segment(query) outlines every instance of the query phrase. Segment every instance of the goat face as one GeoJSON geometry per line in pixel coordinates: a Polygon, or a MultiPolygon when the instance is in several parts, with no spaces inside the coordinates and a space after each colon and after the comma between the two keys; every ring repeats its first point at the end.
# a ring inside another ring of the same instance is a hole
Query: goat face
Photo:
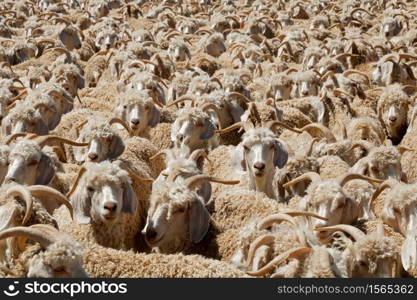
{"type": "Polygon", "coordinates": [[[396,140],[400,140],[405,133],[405,130],[407,126],[407,121],[408,103],[405,101],[401,101],[394,99],[390,101],[383,107],[378,107],[378,117],[382,123],[385,127],[388,133],[388,136],[397,141],[394,141],[397,145],[398,141],[396,140]]]}
{"type": "Polygon", "coordinates": [[[152,102],[153,101],[145,101],[143,102],[138,102],[131,104],[126,104],[118,106],[115,111],[117,117],[125,121],[129,126],[132,130],[135,135],[139,135],[146,133],[147,129],[156,127],[160,120],[160,112],[152,102]]]}
{"type": "Polygon", "coordinates": [[[322,227],[340,224],[348,224],[357,218],[357,209],[354,201],[347,197],[341,186],[338,183],[330,181],[327,181],[318,183],[314,186],[310,186],[307,190],[307,195],[305,198],[307,210],[315,213],[327,219],[328,220],[312,219],[312,225],[316,227],[322,227]]]}
{"type": "Polygon", "coordinates": [[[247,171],[249,175],[249,184],[251,189],[260,190],[268,194],[273,197],[270,192],[271,181],[275,171],[275,167],[282,168],[287,163],[288,157],[288,152],[281,142],[275,138],[270,130],[263,128],[258,128],[247,132],[243,137],[243,141],[234,150],[232,163],[234,167],[243,171],[247,171]]]}
{"type": "Polygon", "coordinates": [[[171,139],[175,146],[175,147],[180,148],[186,146],[192,151],[198,148],[202,141],[208,140],[213,137],[215,133],[216,127],[208,114],[204,112],[197,108],[185,108],[181,111],[185,113],[179,112],[177,118],[173,124],[171,131],[171,139]]]}
{"type": "Polygon", "coordinates": [[[168,52],[170,56],[175,63],[175,61],[179,62],[184,61],[188,58],[189,60],[191,57],[191,55],[189,49],[184,45],[175,45],[171,44],[168,49],[168,52]]]}
{"type": "Polygon", "coordinates": [[[71,26],[66,26],[59,32],[58,36],[60,40],[65,46],[68,50],[79,49],[81,48],[81,41],[78,35],[78,31],[75,27],[71,26]]]}
{"type": "Polygon", "coordinates": [[[48,127],[45,123],[38,111],[29,107],[24,109],[24,114],[21,114],[22,110],[15,111],[16,108],[11,111],[4,119],[2,123],[2,130],[4,135],[27,132],[25,133],[34,133],[38,135],[46,135],[49,131],[48,127]]]}
{"type": "Polygon", "coordinates": [[[88,126],[81,131],[79,136],[76,142],[82,142],[89,143],[88,148],[80,147],[74,147],[74,153],[75,159],[79,162],[101,162],[105,160],[114,159],[121,155],[125,149],[125,145],[119,135],[118,135],[109,128],[109,126],[105,124],[96,128],[92,129],[88,126]]]}
{"type": "Polygon", "coordinates": [[[388,38],[391,37],[396,36],[401,30],[401,26],[399,22],[395,19],[390,17],[384,19],[381,25],[381,29],[380,32],[381,36],[388,38]]]}
{"type": "Polygon", "coordinates": [[[87,164],[87,170],[83,175],[70,198],[71,202],[73,203],[75,220],[80,224],[88,224],[92,221],[106,224],[111,226],[117,222],[120,218],[121,212],[136,214],[137,203],[137,199],[132,187],[127,172],[107,161],[96,164],[87,164]]]}
{"type": "Polygon", "coordinates": [[[161,192],[152,193],[147,221],[145,227],[142,232],[148,245],[154,248],[158,247],[160,252],[167,253],[171,253],[180,251],[184,248],[186,241],[190,240],[194,243],[200,242],[204,237],[208,230],[210,222],[209,214],[203,203],[203,200],[194,192],[181,185],[177,185],[170,187],[167,185],[173,183],[166,183],[161,186],[161,192]],[[167,188],[170,190],[163,190],[167,188]]]}
{"type": "Polygon", "coordinates": [[[9,156],[9,166],[4,181],[5,183],[16,182],[16,183],[29,185],[40,184],[46,185],[50,182],[55,174],[55,170],[51,159],[46,154],[42,152],[39,146],[35,142],[23,140],[16,143],[12,149],[9,156]]]}

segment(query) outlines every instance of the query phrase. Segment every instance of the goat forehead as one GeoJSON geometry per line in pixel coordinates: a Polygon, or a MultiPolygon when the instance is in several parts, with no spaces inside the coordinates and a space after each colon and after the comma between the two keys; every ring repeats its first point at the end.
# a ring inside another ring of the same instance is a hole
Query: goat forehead
{"type": "Polygon", "coordinates": [[[247,132],[243,135],[243,142],[245,145],[249,145],[257,143],[265,143],[265,144],[269,143],[273,143],[275,139],[275,135],[268,129],[264,128],[259,128],[255,129],[252,129],[247,132]]]}
{"type": "Polygon", "coordinates": [[[331,181],[325,181],[318,184],[311,186],[310,184],[307,193],[311,195],[310,200],[315,204],[319,204],[324,203],[330,201],[336,201],[345,199],[346,197],[342,189],[338,183],[331,181]],[[312,189],[310,190],[310,185],[312,189]]]}
{"type": "Polygon", "coordinates": [[[354,246],[357,251],[361,257],[366,259],[369,261],[376,261],[380,259],[397,258],[399,252],[399,248],[394,239],[387,237],[380,237],[374,236],[376,237],[369,237],[365,239],[357,241],[354,246]]]}
{"type": "Polygon", "coordinates": [[[18,157],[22,157],[26,160],[30,159],[34,159],[39,160],[41,156],[41,150],[39,146],[39,145],[32,141],[29,141],[26,140],[19,142],[15,145],[10,153],[10,157],[13,159],[18,157]]]}

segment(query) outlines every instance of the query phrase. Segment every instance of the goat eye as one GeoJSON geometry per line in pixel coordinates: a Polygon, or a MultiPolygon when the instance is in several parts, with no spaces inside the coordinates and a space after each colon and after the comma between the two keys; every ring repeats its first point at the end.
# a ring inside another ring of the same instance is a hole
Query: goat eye
{"type": "Polygon", "coordinates": [[[87,186],[87,191],[90,192],[94,192],[94,188],[91,186],[87,186]]]}
{"type": "Polygon", "coordinates": [[[245,151],[249,151],[250,150],[248,146],[243,146],[245,151]]]}
{"type": "Polygon", "coordinates": [[[368,267],[367,266],[367,263],[366,262],[361,260],[360,262],[359,260],[359,265],[364,268],[368,267]]]}
{"type": "Polygon", "coordinates": [[[126,109],[127,107],[127,105],[123,105],[123,109],[126,109]]]}
{"type": "Polygon", "coordinates": [[[36,160],[31,160],[28,164],[28,166],[32,166],[37,165],[38,161],[36,160]]]}
{"type": "Polygon", "coordinates": [[[149,110],[150,108],[149,104],[148,106],[147,104],[145,107],[145,110],[149,110]]]}
{"type": "Polygon", "coordinates": [[[400,210],[398,208],[394,208],[393,210],[395,214],[400,214],[400,210]]]}
{"type": "Polygon", "coordinates": [[[178,213],[184,213],[185,211],[185,207],[179,207],[177,208],[176,208],[175,212],[178,213]]]}

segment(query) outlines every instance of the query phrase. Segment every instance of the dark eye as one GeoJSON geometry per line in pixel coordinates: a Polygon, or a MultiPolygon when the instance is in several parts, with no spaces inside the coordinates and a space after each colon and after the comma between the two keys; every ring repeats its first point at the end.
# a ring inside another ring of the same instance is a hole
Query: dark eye
{"type": "Polygon", "coordinates": [[[361,260],[360,262],[359,260],[359,266],[363,268],[366,268],[367,267],[367,263],[366,262],[361,260]]]}
{"type": "Polygon", "coordinates": [[[149,110],[150,108],[149,104],[148,106],[147,104],[145,107],[145,110],[149,110]]]}
{"type": "Polygon", "coordinates": [[[123,105],[123,109],[126,109],[127,107],[127,105],[123,105]]]}
{"type": "Polygon", "coordinates": [[[245,151],[249,151],[251,149],[247,146],[243,146],[245,151]]]}
{"type": "Polygon", "coordinates": [[[185,207],[181,206],[179,208],[178,206],[175,210],[176,213],[184,213],[185,211],[185,207]]]}
{"type": "Polygon", "coordinates": [[[400,210],[398,208],[394,208],[393,210],[395,214],[400,214],[400,210]]]}
{"type": "Polygon", "coordinates": [[[270,146],[269,144],[269,149],[274,149],[275,147],[274,143],[273,145],[272,143],[270,146]]]}
{"type": "Polygon", "coordinates": [[[38,161],[36,160],[31,160],[30,162],[29,160],[28,166],[32,166],[37,165],[38,161]]]}
{"type": "Polygon", "coordinates": [[[94,192],[94,188],[91,186],[87,186],[87,191],[90,192],[94,192]]]}

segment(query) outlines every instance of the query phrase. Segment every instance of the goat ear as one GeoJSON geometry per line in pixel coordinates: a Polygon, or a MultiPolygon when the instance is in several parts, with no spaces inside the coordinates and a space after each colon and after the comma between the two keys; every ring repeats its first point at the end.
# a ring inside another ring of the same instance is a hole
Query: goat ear
{"type": "Polygon", "coordinates": [[[110,146],[109,144],[109,149],[108,158],[110,159],[114,159],[118,157],[123,153],[125,149],[125,145],[121,138],[117,136],[113,136],[115,137],[112,139],[110,146]]]}
{"type": "Polygon", "coordinates": [[[277,167],[281,168],[287,163],[288,159],[288,153],[286,149],[282,143],[278,140],[275,140],[274,155],[274,160],[273,158],[274,166],[279,166],[277,167]]]}
{"type": "Polygon", "coordinates": [[[2,133],[4,137],[5,136],[9,134],[10,134],[11,130],[11,127],[9,118],[7,118],[7,115],[6,117],[2,123],[1,125],[2,129],[2,133]]]}
{"type": "Polygon", "coordinates": [[[231,153],[232,157],[231,158],[231,163],[233,168],[239,171],[246,171],[245,152],[243,151],[245,151],[243,146],[239,144],[231,153]]]}
{"type": "Polygon", "coordinates": [[[324,103],[321,101],[315,101],[312,106],[313,106],[314,109],[316,114],[317,114],[317,123],[324,124],[325,108],[324,103]]]}
{"type": "Polygon", "coordinates": [[[81,89],[85,87],[85,81],[83,77],[79,75],[78,74],[76,84],[78,89],[81,89]]]}
{"type": "Polygon", "coordinates": [[[212,123],[211,119],[207,119],[204,124],[204,130],[201,134],[199,138],[201,139],[199,140],[206,140],[212,137],[213,137],[214,134],[216,129],[215,125],[212,123]]]}
{"type": "Polygon", "coordinates": [[[205,183],[201,184],[201,187],[198,191],[197,189],[197,194],[203,198],[204,202],[204,203],[208,203],[210,199],[211,195],[212,189],[210,182],[203,182],[205,183]]]}
{"type": "Polygon", "coordinates": [[[37,170],[35,182],[36,185],[46,185],[51,181],[55,174],[55,170],[53,166],[52,159],[51,161],[50,157],[45,154],[42,154],[41,158],[38,165],[37,170]]]}
{"type": "Polygon", "coordinates": [[[415,270],[417,266],[417,240],[416,242],[417,237],[413,235],[409,234],[408,234],[402,246],[401,253],[401,260],[404,270],[408,271],[415,270]]]}
{"type": "Polygon", "coordinates": [[[134,191],[133,190],[132,186],[130,183],[126,182],[124,185],[123,194],[123,201],[122,212],[129,213],[133,215],[137,214],[136,213],[137,208],[138,204],[138,200],[134,191]]]}
{"type": "Polygon", "coordinates": [[[180,129],[181,124],[178,124],[180,123],[175,121],[172,126],[171,128],[171,132],[170,137],[171,137],[171,141],[174,142],[176,138],[176,134],[180,129]]]}
{"type": "Polygon", "coordinates": [[[156,88],[157,92],[157,95],[158,101],[164,105],[166,104],[165,92],[164,92],[163,88],[159,85],[158,84],[156,88]]]}
{"type": "Polygon", "coordinates": [[[148,122],[148,126],[152,128],[154,128],[160,121],[160,115],[161,115],[159,110],[157,109],[155,105],[152,105],[151,111],[150,113],[150,117],[148,122]]]}
{"type": "Polygon", "coordinates": [[[210,217],[208,211],[200,200],[196,200],[192,202],[190,209],[189,225],[190,227],[189,232],[190,230],[190,238],[193,243],[199,243],[203,239],[207,232],[209,228],[210,224],[210,217]]]}
{"type": "Polygon", "coordinates": [[[344,213],[341,223],[344,224],[350,224],[355,220],[357,219],[358,215],[358,207],[356,202],[350,198],[346,198],[345,202],[344,213]]]}
{"type": "Polygon", "coordinates": [[[398,223],[395,216],[392,204],[391,205],[388,201],[384,206],[381,213],[381,217],[384,222],[392,227],[396,230],[400,229],[398,228],[398,223]]]}
{"type": "Polygon", "coordinates": [[[46,125],[42,119],[41,119],[37,121],[35,126],[36,134],[41,135],[45,135],[49,133],[49,129],[47,125],[46,125]]]}
{"type": "Polygon", "coordinates": [[[80,190],[80,186],[83,186],[81,185],[80,184],[74,193],[71,197],[71,203],[73,207],[74,213],[74,217],[75,221],[79,224],[90,224],[91,222],[91,217],[90,213],[91,209],[91,197],[85,194],[81,191],[80,190]]]}

